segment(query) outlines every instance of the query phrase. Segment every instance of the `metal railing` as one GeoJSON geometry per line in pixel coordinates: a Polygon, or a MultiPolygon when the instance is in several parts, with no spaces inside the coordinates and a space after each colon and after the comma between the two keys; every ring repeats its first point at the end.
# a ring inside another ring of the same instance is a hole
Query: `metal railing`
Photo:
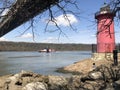
{"type": "MultiPolygon", "coordinates": [[[[106,47],[106,52],[111,52],[109,51],[111,46],[113,46],[114,43],[109,44],[105,43],[104,44],[91,44],[92,50],[91,49],[92,53],[96,53],[97,51],[97,47],[99,47],[102,46],[103,48],[103,45],[106,47]],[[108,49],[107,47],[108,45],[108,49]],[[98,45],[99,45],[100,46],[98,46],[98,45]]],[[[120,43],[116,43],[118,44],[115,44],[115,49],[119,51],[117,52],[120,52],[120,43]]]]}
{"type": "Polygon", "coordinates": [[[110,11],[99,11],[95,13],[95,17],[99,15],[106,14],[113,14],[114,16],[114,13],[112,9],[108,10],[110,11]]]}

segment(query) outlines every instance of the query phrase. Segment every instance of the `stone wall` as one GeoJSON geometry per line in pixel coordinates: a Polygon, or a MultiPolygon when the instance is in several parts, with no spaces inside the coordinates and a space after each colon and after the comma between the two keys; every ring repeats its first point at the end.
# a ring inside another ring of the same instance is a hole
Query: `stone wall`
{"type": "Polygon", "coordinates": [[[93,53],[92,58],[92,60],[105,60],[112,61],[113,59],[113,53],[93,53]]]}

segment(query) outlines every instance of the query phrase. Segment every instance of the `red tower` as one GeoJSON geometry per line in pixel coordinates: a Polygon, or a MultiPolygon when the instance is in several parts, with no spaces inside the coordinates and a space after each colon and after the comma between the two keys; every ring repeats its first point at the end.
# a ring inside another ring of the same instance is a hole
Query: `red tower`
{"type": "Polygon", "coordinates": [[[97,19],[97,53],[109,53],[113,52],[113,51],[115,48],[115,42],[114,27],[114,18],[115,14],[111,11],[113,10],[110,10],[110,6],[109,5],[105,5],[99,9],[101,10],[95,14],[95,19],[97,19]]]}

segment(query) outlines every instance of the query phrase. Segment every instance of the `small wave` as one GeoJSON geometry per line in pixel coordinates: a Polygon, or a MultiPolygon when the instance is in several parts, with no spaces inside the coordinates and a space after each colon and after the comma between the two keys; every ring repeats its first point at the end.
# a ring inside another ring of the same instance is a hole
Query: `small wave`
{"type": "Polygon", "coordinates": [[[15,57],[7,57],[10,58],[31,58],[38,57],[42,57],[40,56],[17,56],[15,57]]]}

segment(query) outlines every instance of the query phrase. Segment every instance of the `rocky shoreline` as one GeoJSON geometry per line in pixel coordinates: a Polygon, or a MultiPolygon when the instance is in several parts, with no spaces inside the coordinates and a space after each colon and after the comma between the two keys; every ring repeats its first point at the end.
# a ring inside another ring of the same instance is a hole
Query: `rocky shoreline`
{"type": "Polygon", "coordinates": [[[57,76],[47,75],[42,75],[31,72],[26,71],[22,71],[19,73],[11,75],[1,76],[0,79],[0,90],[120,90],[120,65],[116,66],[111,65],[113,64],[108,65],[104,64],[104,65],[97,66],[94,70],[90,71],[87,73],[80,74],[74,75],[70,77],[57,76]]]}
{"type": "Polygon", "coordinates": [[[113,62],[112,61],[104,60],[92,60],[92,58],[87,58],[89,59],[82,60],[74,63],[70,65],[64,67],[58,68],[59,69],[55,71],[59,72],[66,73],[73,73],[71,74],[75,75],[79,74],[77,75],[82,74],[86,74],[91,71],[93,70],[93,63],[95,63],[96,67],[100,66],[101,65],[107,65],[108,66],[112,64],[113,62]]]}

